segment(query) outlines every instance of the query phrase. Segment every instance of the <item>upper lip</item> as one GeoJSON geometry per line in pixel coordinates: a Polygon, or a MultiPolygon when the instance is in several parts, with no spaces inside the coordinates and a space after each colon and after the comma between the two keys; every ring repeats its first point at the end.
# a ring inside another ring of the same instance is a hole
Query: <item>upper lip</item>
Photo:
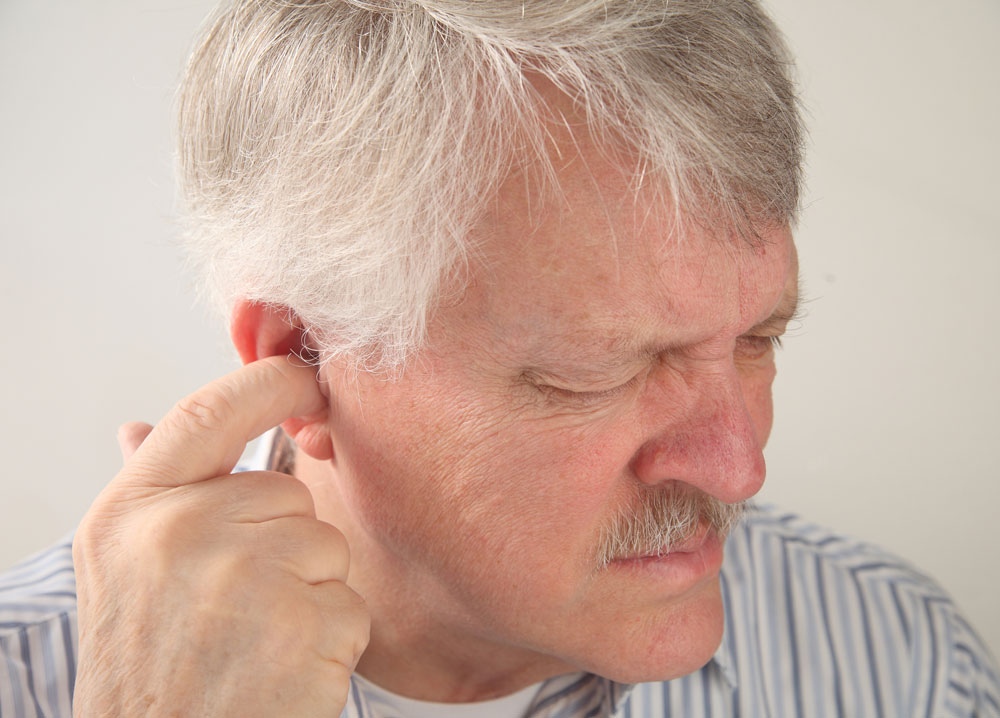
{"type": "Polygon", "coordinates": [[[622,559],[627,561],[648,558],[652,558],[679,553],[692,553],[700,549],[704,543],[708,535],[710,528],[706,522],[701,522],[695,531],[690,534],[686,539],[670,547],[669,551],[653,551],[626,557],[622,559]]]}

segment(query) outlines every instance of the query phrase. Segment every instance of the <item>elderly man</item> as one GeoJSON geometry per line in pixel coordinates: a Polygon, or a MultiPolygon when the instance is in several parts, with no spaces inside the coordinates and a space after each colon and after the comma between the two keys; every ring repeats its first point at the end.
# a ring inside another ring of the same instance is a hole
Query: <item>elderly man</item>
{"type": "Polygon", "coordinates": [[[891,557],[781,514],[745,508],[764,480],[763,448],[771,428],[775,345],[796,312],[798,267],[790,230],[798,200],[801,131],[785,50],[756,2],[356,0],[285,2],[242,0],[220,9],[193,55],[182,89],[179,138],[183,189],[190,209],[189,245],[219,302],[231,310],[231,336],[246,366],[182,400],[155,428],[130,424],[121,432],[126,465],[92,506],[69,546],[56,547],[0,582],[2,641],[0,711],[4,715],[353,716],[959,716],[1000,714],[996,668],[976,635],[937,586],[891,557]],[[248,440],[277,425],[256,461],[231,474],[248,440]]]}

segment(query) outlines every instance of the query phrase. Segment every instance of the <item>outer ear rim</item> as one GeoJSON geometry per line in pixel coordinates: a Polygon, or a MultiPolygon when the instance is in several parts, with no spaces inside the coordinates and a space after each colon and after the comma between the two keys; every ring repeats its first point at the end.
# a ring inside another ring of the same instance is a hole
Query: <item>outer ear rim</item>
{"type": "MultiPolygon", "coordinates": [[[[231,339],[243,363],[248,364],[270,356],[301,356],[309,350],[304,327],[293,311],[286,307],[241,299],[234,304],[230,324],[231,339]]],[[[324,411],[308,416],[290,418],[281,424],[282,428],[308,456],[321,461],[331,460],[335,457],[328,419],[330,415],[328,406],[324,411]]],[[[321,387],[326,397],[329,392],[321,387]]],[[[317,382],[321,380],[317,369],[317,382]]]]}
{"type": "Polygon", "coordinates": [[[241,299],[234,304],[230,321],[230,333],[231,339],[242,361],[246,364],[270,356],[293,354],[300,357],[308,349],[304,327],[294,312],[288,307],[241,299]]]}

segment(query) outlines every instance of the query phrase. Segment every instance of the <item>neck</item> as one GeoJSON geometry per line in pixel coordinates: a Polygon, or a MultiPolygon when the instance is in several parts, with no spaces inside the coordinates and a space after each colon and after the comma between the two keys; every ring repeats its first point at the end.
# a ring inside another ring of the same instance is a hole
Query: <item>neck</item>
{"type": "Polygon", "coordinates": [[[505,696],[556,675],[577,671],[556,658],[494,639],[457,605],[447,588],[386,549],[355,520],[342,495],[335,468],[330,462],[319,462],[297,450],[292,471],[312,492],[318,518],[337,527],[346,537],[352,553],[348,584],[365,599],[371,613],[371,640],[356,669],[361,675],[391,692],[414,699],[438,702],[472,702],[505,696]]]}

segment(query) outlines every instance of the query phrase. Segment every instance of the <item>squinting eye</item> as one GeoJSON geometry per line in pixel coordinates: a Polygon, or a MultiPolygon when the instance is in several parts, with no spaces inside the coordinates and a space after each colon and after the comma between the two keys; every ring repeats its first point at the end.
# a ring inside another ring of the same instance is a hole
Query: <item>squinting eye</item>
{"type": "Polygon", "coordinates": [[[562,398],[585,405],[594,404],[617,397],[636,385],[642,378],[643,372],[634,376],[625,383],[612,388],[598,391],[574,391],[549,385],[538,385],[538,388],[562,398]]]}
{"type": "Polygon", "coordinates": [[[775,348],[779,348],[782,346],[780,337],[776,336],[742,336],[737,339],[735,351],[737,358],[744,360],[755,360],[762,359],[775,348]]]}

